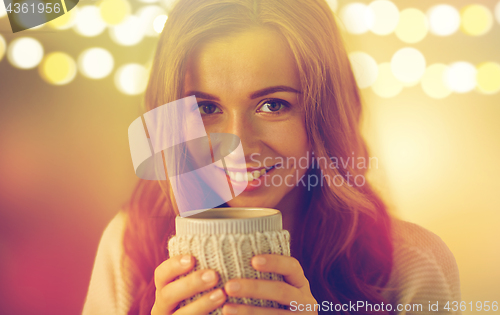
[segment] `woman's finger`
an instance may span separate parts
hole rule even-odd
[[[233,279],[227,282],[224,287],[227,294],[234,297],[245,297],[259,299],[272,300],[284,305],[289,305],[291,301],[301,300],[302,294],[299,289],[291,285],[281,281],[256,279],[242,279]]]
[[[280,274],[284,276],[285,281],[295,287],[300,288],[305,286],[309,287],[309,282],[305,276],[302,268],[299,262],[296,258],[290,256],[286,256],[273,254],[267,254],[263,255],[257,255],[252,258],[252,265],[256,270],[266,272],[271,272]]]
[[[191,270],[194,266],[194,260],[192,256],[188,255],[178,255],[170,258],[164,261],[155,269],[154,276],[154,282],[157,289],[160,289],[173,280],[177,277],[186,273]]]
[[[273,308],[269,308],[250,306],[246,305],[232,304],[225,304],[222,310],[222,315],[235,315],[233,314],[242,315],[288,315],[291,313],[285,310]]]
[[[199,270],[187,276],[172,282],[161,288],[161,290],[157,291],[157,299],[161,299],[166,309],[174,309],[180,302],[193,296],[198,293],[205,291],[215,286],[218,282],[219,277],[214,270]]]
[[[173,315],[191,315],[195,314],[198,315],[202,315],[207,314],[221,306],[225,302],[227,297],[224,293],[222,289],[218,289],[206,293],[199,298],[195,301],[177,310]]]

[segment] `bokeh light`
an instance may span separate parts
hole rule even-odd
[[[340,13],[340,17],[346,29],[349,33],[356,34],[362,34],[366,32],[373,27],[374,22],[375,18],[373,11],[369,7],[364,4],[360,3],[350,3],[342,8]]]
[[[476,78],[477,70],[474,65],[468,62],[463,61],[459,61],[454,63],[450,65],[448,69],[445,73],[445,82],[448,87],[453,91],[459,93],[464,93],[469,92],[475,88],[476,84]]]
[[[102,79],[110,74],[114,66],[114,60],[112,55],[106,50],[102,48],[98,47],[94,47],[86,50],[81,53],[78,59],[78,67],[80,72],[86,77],[92,79]]]
[[[333,12],[337,12],[338,6],[338,1],[336,0],[326,0],[328,5],[329,5],[330,8]]]
[[[6,41],[5,40],[1,34],[0,35],[0,62],[3,58],[3,57],[5,54],[7,47]]]
[[[399,21],[399,11],[397,7],[393,2],[386,0],[378,0],[371,2],[368,6],[373,12],[375,18],[373,25],[370,30],[374,33],[378,35],[387,35],[393,32],[397,26]]]
[[[35,67],[39,64],[43,57],[44,52],[43,48],[41,44],[38,40],[30,37],[21,37],[13,40],[10,44],[8,48],[7,56],[10,63],[15,67],[22,69],[31,69]]]
[[[461,19],[462,17],[461,29],[464,33],[473,36],[480,36],[485,34],[490,31],[493,25],[493,18],[492,14],[487,7],[479,4],[472,4],[464,7],[461,11]]]
[[[368,54],[364,52],[354,52],[349,54],[350,61],[354,74],[358,87],[361,89],[369,87],[374,83],[377,78],[378,74],[378,66],[376,62],[373,57]]]
[[[157,33],[161,33],[167,20],[167,15],[161,15],[157,17],[154,19],[153,24],[154,29]]]
[[[104,22],[110,25],[116,25],[122,22],[131,12],[131,6],[127,0],[105,0],[100,3],[99,7],[100,15]]]
[[[86,37],[93,37],[98,35],[102,33],[106,27],[106,23],[104,21],[101,17],[100,13],[99,8],[93,5],[85,5],[87,6],[80,7],[80,9],[77,13],[75,24],[73,28],[79,34]]]
[[[421,80],[421,86],[424,92],[430,97],[437,99],[442,99],[448,96],[452,93],[451,89],[445,84],[444,76],[449,66],[439,63],[430,65],[426,70]]]
[[[395,33],[398,38],[402,41],[406,43],[416,43],[422,40],[427,35],[429,28],[429,24],[426,15],[421,11],[417,9],[413,8],[407,8],[400,12],[399,22],[396,28]]]
[[[115,84],[119,91],[125,94],[130,95],[137,95],[143,93],[146,88],[148,79],[148,73],[147,68],[139,64],[132,63],[121,66],[116,72],[114,78]]]
[[[460,25],[460,14],[456,8],[450,5],[445,4],[442,4],[431,7],[427,12],[427,15],[429,23],[430,28],[430,32],[435,35],[442,36],[448,36],[453,34],[459,29]]]
[[[477,88],[479,92],[486,94],[492,94],[496,93],[500,91],[500,64],[493,62],[485,62],[477,66]]]
[[[137,13],[137,17],[138,15],[142,28],[143,26],[143,33],[147,36],[151,37],[158,36],[158,33],[162,33],[156,31],[154,23],[157,17],[162,16],[166,16],[164,9],[159,6],[155,5],[151,5],[141,8]]]
[[[134,15],[129,15],[123,22],[117,25],[110,27],[110,35],[113,41],[121,45],[126,46],[130,46],[138,44],[142,40],[144,36],[144,27],[142,27],[140,19]]]
[[[45,56],[39,67],[39,71],[42,78],[47,82],[54,85],[64,85],[70,82],[75,78],[77,69],[76,64],[72,57],[67,54],[63,52],[53,52]]]
[[[426,62],[425,58],[422,53],[418,50],[414,48],[410,47],[404,47],[406,48],[399,49],[393,56],[391,60],[391,69],[395,77],[403,83],[409,85],[409,86],[417,84],[423,75],[425,71],[426,67]]]
[[[78,14],[79,9],[76,5],[75,7],[63,15],[60,16],[48,22],[47,21],[47,25],[55,29],[62,30],[68,29],[74,26],[75,25]]]
[[[403,87],[403,83],[396,78],[392,72],[390,63],[386,62],[379,65],[379,69],[377,78],[371,87],[375,94],[381,97],[385,98],[389,98],[394,97],[402,91]]]
[[[4,2],[5,1],[0,1],[0,18],[1,18],[7,15],[7,13],[5,9]]]

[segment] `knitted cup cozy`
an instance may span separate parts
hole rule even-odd
[[[219,275],[219,283],[210,291],[223,287],[229,279],[240,278],[266,279],[284,281],[282,275],[256,271],[251,264],[251,259],[254,255],[263,254],[277,254],[290,256],[290,235],[288,231],[282,229],[282,219],[281,214],[278,210],[265,208],[215,208],[192,216],[186,217],[177,216],[175,220],[177,234],[168,241],[168,248],[170,257],[179,255],[188,254],[196,258],[195,268],[189,273],[202,269],[212,269],[217,271]],[[285,306],[273,301],[258,299],[228,297],[227,302],[257,306],[287,309]],[[181,307],[195,300],[209,291],[205,291],[183,301],[179,306]],[[210,315],[222,315],[222,307],[210,312]]]

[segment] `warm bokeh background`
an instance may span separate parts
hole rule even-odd
[[[98,242],[104,227],[128,198],[137,180],[133,171],[127,139],[127,126],[141,114],[142,93],[149,65],[162,23],[169,11],[169,1],[86,0],[79,3],[75,11],[41,27],[13,34],[0,2],[0,314],[78,314],[83,304]],[[369,173],[395,215],[431,230],[442,238],[454,254],[459,267],[464,301],[500,301],[500,183],[500,92],[500,2],[469,0],[420,0],[371,1],[332,1],[330,5],[344,25],[347,43],[365,104],[364,133],[380,165]],[[86,53],[82,52],[93,47],[103,48]],[[436,9],[435,4],[450,5]]]

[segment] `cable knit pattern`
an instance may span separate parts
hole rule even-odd
[[[283,281],[283,276],[278,274],[259,272],[254,269],[251,265],[251,258],[256,255],[261,254],[277,254],[290,256],[290,236],[289,232],[285,230],[280,231],[258,232],[247,234],[192,235],[177,235],[171,238],[168,243],[169,252],[173,256],[188,254],[193,255],[196,259],[196,264],[194,269],[189,273],[202,269],[212,269],[217,271],[220,277],[218,283],[213,289],[222,288],[228,280],[235,278],[248,278],[274,280]],[[258,299],[229,297],[227,302],[259,306],[281,308],[286,308],[274,301]],[[186,305],[202,296],[206,292],[202,292],[182,302],[180,306]],[[211,312],[210,315],[222,315],[222,307],[216,310]]]
[[[407,303],[414,304],[419,303],[423,305],[423,311],[409,312],[405,311],[397,312],[397,315],[447,314],[443,307],[447,301],[460,301],[460,285],[458,269],[453,255],[443,241],[433,233],[417,225],[396,219],[393,219],[394,263],[387,290],[382,294],[394,305]],[[120,212],[109,224],[102,235],[94,265],[87,296],[82,315],[126,315],[131,304],[134,288],[130,283],[126,269],[121,267],[121,261],[123,254],[123,233],[126,221],[126,214]],[[430,300],[433,304],[439,301],[439,312],[428,312],[428,306]],[[236,239],[232,241],[224,240],[231,246],[223,247],[223,251],[231,250],[239,243]],[[248,241],[250,248],[259,242]],[[207,262],[207,266],[215,262]],[[453,314],[461,314],[460,311]],[[241,252],[246,253],[246,249]]]

